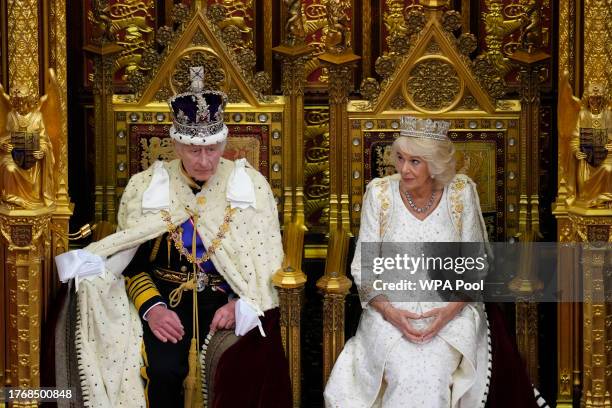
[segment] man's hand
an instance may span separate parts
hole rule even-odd
[[[0,150],[1,150],[7,153],[11,153],[13,149],[13,145],[11,143],[4,141],[6,142],[0,142]]]
[[[604,145],[604,148],[608,151],[612,151],[612,143],[608,143]]]
[[[42,159],[44,156],[44,151],[39,150],[35,150],[33,153],[33,157],[38,160]]]
[[[585,153],[581,151],[577,151],[575,152],[575,156],[578,160],[582,160],[586,159],[587,156],[586,153]]]
[[[147,320],[150,328],[153,333],[160,341],[164,342],[171,341],[172,343],[176,343],[181,340],[184,334],[184,329],[179,317],[174,311],[168,309],[160,304],[153,307],[147,314]]]
[[[431,324],[422,334],[422,341],[425,342],[430,340],[437,335],[442,328],[451,320],[455,317],[465,304],[465,302],[450,302],[447,306],[430,310],[422,314],[422,318],[434,317],[434,320]]]
[[[236,300],[231,299],[228,303],[221,307],[216,311],[210,326],[210,332],[214,333],[218,330],[225,329],[231,329],[235,327],[235,308]]]

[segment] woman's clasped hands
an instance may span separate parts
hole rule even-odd
[[[371,303],[374,307],[382,316],[386,320],[394,326],[409,340],[414,343],[422,343],[427,342],[434,338],[446,325],[450,321],[459,313],[465,304],[465,302],[451,302],[442,307],[432,309],[422,313],[416,313],[394,307],[388,300],[378,300]],[[417,326],[422,326],[419,321],[427,319],[431,322],[424,328],[417,328]]]

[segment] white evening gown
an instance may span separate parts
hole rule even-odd
[[[487,345],[487,328],[483,305],[479,303],[469,303],[429,342],[421,344],[411,343],[390,323],[384,320],[378,312],[367,305],[367,294],[362,297],[364,309],[356,335],[347,342],[333,369],[325,391],[326,407],[358,408],[381,407],[387,408],[404,407],[444,408],[455,407],[476,408],[484,404],[486,398],[489,351]],[[361,229],[351,271],[359,287],[361,282],[360,272],[361,242],[377,242],[382,240],[386,242],[481,242],[486,240],[484,228],[474,184],[465,176],[459,175],[445,188],[439,204],[425,220],[419,220],[410,213],[401,200],[398,176],[372,180],[364,199]],[[445,302],[440,297],[439,301],[417,302],[393,302],[394,307],[418,313],[444,306]],[[427,327],[431,319],[415,321],[414,327],[421,328]],[[416,272],[426,278],[426,270]]]

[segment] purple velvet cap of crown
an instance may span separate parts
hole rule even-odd
[[[223,124],[224,114],[224,109],[227,103],[227,97],[223,92],[217,91],[202,91],[200,92],[186,92],[175,96],[169,100],[169,104],[172,110],[173,116],[173,125],[170,133],[172,137],[182,143],[203,144],[215,143],[224,139],[227,134],[227,127]]]

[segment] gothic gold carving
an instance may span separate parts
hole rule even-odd
[[[230,0],[216,0],[216,3],[209,7],[209,15],[215,18],[213,22],[219,29],[226,44],[230,46],[234,52],[246,49],[253,49],[253,19],[252,15],[253,11],[253,0],[240,0],[236,1]]]
[[[395,37],[400,37],[407,38],[407,35],[411,34],[413,29],[407,25],[404,15],[404,0],[392,0],[387,3],[387,8],[384,13],[384,23],[387,31],[390,35],[387,36],[386,40],[390,48],[392,39]]]
[[[46,96],[41,99],[40,105],[36,110],[25,113],[18,112],[15,105],[19,105],[19,96],[15,97],[12,104],[0,85],[0,176],[2,188],[0,196],[0,202],[10,207],[32,209],[50,205],[55,202],[56,189],[55,180],[59,170],[56,158],[60,156],[63,142],[60,91],[52,70]]]
[[[425,21],[425,14],[415,7],[406,14],[407,27],[411,27],[410,19],[416,20],[414,24],[424,24],[423,29],[416,35],[412,35],[408,41],[402,41],[402,48],[398,48],[390,41],[390,52],[385,53],[377,60],[376,67],[377,73],[382,76],[380,97],[375,100],[368,100],[375,109],[402,109],[402,100],[396,97],[398,86],[404,88],[402,98],[410,103],[411,97],[404,78],[411,75],[411,71],[417,73],[419,69],[428,69],[428,74],[446,69],[451,76],[450,88],[446,90],[456,95],[447,105],[440,109],[427,108],[414,104],[413,108],[425,112],[439,112],[453,109],[459,102],[465,89],[469,89],[482,109],[491,112],[495,109],[491,98],[501,98],[506,92],[504,79],[498,74],[486,55],[479,56],[472,61],[469,56],[474,50],[477,44],[476,38],[468,33],[458,34],[454,31],[450,32],[443,27],[443,17],[438,13],[429,13]],[[447,25],[453,26],[462,19],[454,13],[446,13]],[[422,64],[428,58],[439,61]],[[446,98],[448,103],[448,95],[444,95],[442,99]],[[429,106],[441,105],[437,102]],[[401,37],[393,37],[393,41]]]
[[[314,0],[304,6],[304,26],[306,38],[306,42],[314,49],[310,59],[305,63],[305,74],[307,78],[318,70],[321,70],[321,65],[317,56],[325,52],[326,48],[324,40],[327,23],[326,12],[326,8],[324,4],[324,0]],[[323,82],[327,80],[325,75],[320,76],[312,81],[314,82],[318,81]]]
[[[598,82],[604,84],[608,89],[612,89],[612,73],[610,69],[612,65],[612,29],[609,24],[612,17],[612,11],[609,3],[604,1],[596,0],[585,0],[584,5],[584,84]]]
[[[575,60],[574,49],[575,27],[575,10],[573,1],[564,1],[559,3],[559,25],[559,72],[568,71],[570,84],[574,84],[574,68]]]
[[[330,241],[328,246],[325,273],[317,282],[317,287],[323,295],[323,373],[324,383],[326,382],[333,366],[344,345],[344,306],[345,298],[349,291],[352,282],[345,275],[349,238],[348,233],[341,229],[335,229],[330,232]]]
[[[410,49],[411,45],[410,39],[407,34],[395,35],[388,38],[389,40],[389,48],[390,52],[401,55],[408,53]]]
[[[23,215],[23,211],[17,210],[7,211],[3,209],[0,215],[0,232],[8,244],[7,251],[28,250],[35,250],[36,242],[47,232],[51,215],[47,209],[36,209],[27,216]]]
[[[381,90],[380,85],[376,79],[372,78],[366,78],[361,82],[360,92],[363,98],[368,99],[366,100],[372,101],[376,100],[380,94]]]
[[[171,27],[167,26],[163,26],[158,29],[156,36],[156,41],[160,46],[166,47],[170,45],[177,34]]]
[[[282,267],[273,277],[272,282],[279,290],[281,305],[281,334],[286,353],[289,361],[289,365],[292,382],[293,406],[299,408],[300,404],[301,382],[301,347],[300,343],[301,319],[304,286],[306,282],[306,276],[301,270],[304,234],[306,229],[302,221],[298,218],[284,225],[283,246],[287,249]]]
[[[428,54],[433,55],[442,53],[441,52],[441,51],[439,43],[436,41],[432,40],[427,46],[425,53]]]
[[[111,22],[110,31],[111,36],[116,39],[115,43],[123,48],[115,60],[115,71],[123,70],[123,79],[126,79],[130,72],[140,69],[148,70],[156,62],[149,60],[142,64],[141,63],[144,51],[151,45],[153,38],[152,39],[153,28],[151,27],[153,18],[151,11],[154,3],[150,0],[131,0],[124,3],[118,3],[108,6],[108,16]]]
[[[468,56],[477,49],[478,42],[476,37],[470,33],[463,33],[458,39],[458,48],[464,55]]]
[[[23,225],[10,225],[10,238],[11,242],[13,242],[15,246],[22,247],[28,246],[32,240],[32,226],[27,224]]]
[[[142,148],[140,164],[142,169],[146,169],[157,160],[162,160],[167,161],[175,158],[174,150],[173,148],[172,139],[166,138],[161,139],[157,137],[153,137],[146,139],[141,139],[140,142]]]
[[[444,29],[452,33],[453,32],[460,29],[462,26],[462,20],[461,13],[455,10],[449,10],[444,13],[442,20],[442,24]]]
[[[103,45],[107,43],[112,43],[115,39],[111,31],[112,21],[110,14],[110,5],[108,0],[93,0],[91,9],[88,13],[88,21],[92,23],[93,29],[91,42],[99,45]]]
[[[516,303],[516,326],[517,344],[518,348],[526,362],[527,368],[529,375],[537,385],[538,373],[538,316],[537,303],[531,302],[525,302],[521,301]]]
[[[312,232],[317,229],[324,231],[329,221],[329,191],[330,187],[329,156],[330,143],[329,136],[329,111],[327,107],[310,107],[305,109],[305,126],[304,135],[305,151],[304,188],[305,207],[304,212],[307,225]]]
[[[330,172],[331,176],[330,185],[330,218],[329,230],[333,231],[340,226],[346,231],[350,231],[349,189],[350,183],[350,161],[342,159],[347,157],[349,150],[349,135],[347,105],[349,92],[351,88],[352,70],[359,57],[349,51],[342,55],[327,53],[319,57],[329,69],[330,129]]]
[[[285,42],[289,45],[293,46],[304,43],[305,35],[304,23],[302,13],[302,4],[301,0],[283,0],[284,3],[287,10],[287,17],[285,23]]]
[[[197,32],[199,33],[196,33],[192,40],[192,44],[195,46],[199,46],[202,47],[207,46],[209,45],[202,32]]]
[[[7,40],[8,48],[8,57],[9,89],[12,95],[14,91],[19,89],[24,97],[28,98],[28,106],[23,108],[28,110],[32,109],[39,94],[39,47],[38,0],[9,0],[7,7],[8,36]]]
[[[601,85],[590,84],[582,101],[574,97],[566,71],[562,76],[560,84],[559,101],[560,114],[558,119],[559,137],[559,179],[563,181],[565,202],[569,205],[574,205],[586,207],[608,207],[612,199],[612,172],[610,168],[612,145],[609,140],[612,133],[612,109],[609,96]]]
[[[341,54],[345,52],[351,48],[351,38],[350,17],[348,13],[350,10],[351,4],[350,0],[326,0],[327,24],[327,31],[325,35],[325,42],[328,52]]]
[[[46,238],[42,236],[48,227],[51,216],[48,209],[34,210],[28,215],[17,215],[15,211],[9,213],[0,208],[0,229],[6,249],[4,290],[7,295],[6,309],[7,325],[7,361],[5,383],[15,386],[32,388],[40,386],[40,357],[41,343],[40,338],[43,306],[41,301],[43,280],[41,260],[45,255],[43,247]],[[24,211],[16,210],[24,214]]]
[[[61,92],[61,135],[62,139],[58,152],[59,154],[54,158],[58,161],[57,188],[56,196],[57,205],[63,208],[64,216],[67,216],[72,211],[67,211],[70,200],[68,196],[68,161],[67,136],[68,132],[67,127],[67,58],[66,25],[66,2],[59,0],[53,0],[50,5],[49,30],[49,39],[50,67],[54,67],[56,75],[57,85]]]
[[[376,72],[384,79],[389,78],[394,72],[396,68],[396,60],[393,56],[389,55],[382,55],[376,60],[375,67]]]
[[[409,11],[406,16],[406,22],[409,28],[411,26],[411,34],[416,33],[422,31],[425,26],[427,19],[425,13],[418,8],[414,8]]]
[[[503,51],[503,39],[520,29],[524,24],[525,19],[518,15],[510,17],[504,12],[504,6],[500,0],[487,0],[488,10],[484,14],[485,28],[487,33],[485,40],[487,47],[486,56],[490,61],[498,75],[505,76],[512,68],[507,57]]]
[[[204,67],[204,85],[205,89],[209,89],[226,90],[227,84],[227,77],[221,61],[217,55],[209,51],[201,50],[185,53],[176,64],[171,77],[171,86],[175,94],[182,93],[188,90],[191,83],[189,71],[191,67],[200,66]]]
[[[466,93],[461,101],[457,107],[460,110],[478,110],[479,108],[478,104],[475,98],[470,94]]]
[[[446,110],[452,107],[453,103],[456,103],[463,87],[463,84],[454,67],[446,60],[429,58],[415,65],[406,81],[404,89],[404,95],[408,99],[417,107],[427,111],[435,111]]]
[[[530,0],[524,7],[523,22],[520,35],[518,40],[520,47],[530,53],[532,53],[541,46],[542,38],[541,6],[538,0]]]
[[[400,110],[405,109],[408,105],[408,103],[400,91],[391,99],[390,106],[391,108],[395,110]]]
[[[186,23],[189,19],[191,14],[190,8],[188,5],[181,3],[176,3],[172,8],[171,12],[171,16],[172,22],[178,24],[182,24]]]

